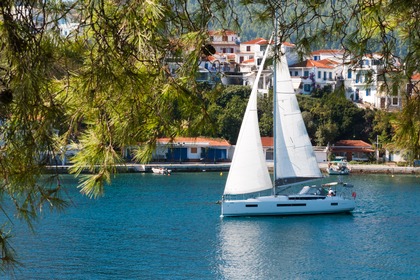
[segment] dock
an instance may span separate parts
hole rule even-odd
[[[142,164],[129,163],[118,165],[116,168],[118,173],[152,173],[152,168],[156,168],[160,167],[169,169],[173,172],[225,172],[229,171],[230,163],[156,163]],[[405,167],[387,164],[351,164],[347,166],[351,169],[351,174],[420,174],[420,167]],[[67,174],[71,165],[60,165],[56,166],[47,166],[47,173],[56,173]],[[319,163],[319,166],[322,172],[326,172],[327,163]],[[267,162],[268,169],[272,172],[273,168],[273,162]]]

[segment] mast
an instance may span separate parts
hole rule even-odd
[[[276,124],[277,106],[276,104],[277,100],[277,79],[276,75],[277,71],[276,72],[277,64],[278,48],[277,43],[278,45],[278,23],[277,16],[278,18],[277,10],[277,8],[275,12],[274,27],[274,48],[273,71],[273,164],[273,183],[272,192],[274,196],[276,193],[276,184],[275,184],[277,176],[276,171],[276,163],[277,159],[276,154]]]

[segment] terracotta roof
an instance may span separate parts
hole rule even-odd
[[[334,67],[338,65],[340,65],[340,63],[334,60],[330,59],[326,58],[328,59],[325,59],[319,60],[319,62],[324,64],[327,65]]]
[[[356,152],[373,152],[376,150],[372,149],[372,145],[361,140],[341,140],[337,142],[332,146],[331,145],[331,150],[335,152],[345,152],[349,151]]]
[[[262,145],[264,147],[273,147],[274,145],[274,138],[272,137],[261,137]]]
[[[213,56],[207,56],[207,60],[211,62],[216,61],[214,60],[218,60]]]
[[[312,67],[320,68],[333,69],[334,67],[327,64],[326,65],[326,61],[322,62],[323,61],[317,61],[309,59],[310,60],[303,61],[289,66],[289,68],[297,67],[304,68],[314,68]]]
[[[255,60],[254,58],[246,60],[245,60],[241,63],[244,64],[252,64],[256,61]]]
[[[420,73],[417,73],[415,74],[410,78],[414,81],[420,81]]]
[[[266,45],[270,42],[269,41],[263,38],[258,38],[245,42],[241,42],[241,44],[250,44],[254,45],[255,44],[262,45]]]
[[[231,146],[227,140],[223,139],[214,138],[200,137],[177,137],[173,139],[169,138],[160,138],[158,139],[158,143],[163,144],[167,144],[172,143],[175,145],[179,144],[192,146],[190,145],[210,146],[214,147],[215,146],[224,147]]]
[[[345,146],[362,147],[371,147],[371,144],[365,142],[361,140],[341,140],[337,142],[336,141],[335,146]]]

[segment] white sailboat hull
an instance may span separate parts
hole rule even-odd
[[[221,216],[252,216],[295,215],[324,214],[343,213],[352,211],[355,207],[355,199],[347,199],[338,196],[332,197],[305,195],[296,195],[290,196],[280,195],[278,196],[265,196],[241,200],[224,200],[221,202],[222,206],[222,212]]]

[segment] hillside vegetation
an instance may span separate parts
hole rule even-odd
[[[380,138],[382,144],[390,141],[392,133],[390,122],[391,113],[374,110],[358,108],[353,102],[346,100],[343,94],[339,92],[332,92],[327,89],[323,92],[317,94],[317,97],[298,95],[298,99],[304,121],[313,145],[325,146],[329,143],[331,144],[339,140],[348,139],[357,139],[372,143],[376,141],[377,134]],[[226,138],[231,144],[235,144],[236,142],[243,116],[251,89],[245,86],[219,86],[216,90],[218,93],[218,98],[209,111],[211,112],[211,116],[214,120],[214,133],[209,132],[210,136]],[[258,110],[261,132],[261,136],[273,136],[273,111],[272,92],[270,91],[269,95],[260,96],[258,100]]]

